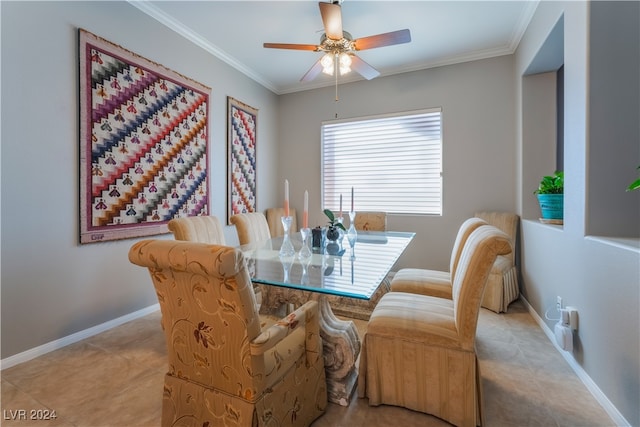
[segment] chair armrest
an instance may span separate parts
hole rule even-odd
[[[307,330],[305,335],[308,342],[310,335],[319,336],[318,305],[317,301],[309,301],[296,310],[277,322],[273,325],[265,330],[250,343],[250,349],[253,356],[261,355],[276,345],[293,332],[298,329],[304,326]]]

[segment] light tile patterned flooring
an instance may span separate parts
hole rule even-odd
[[[164,373],[166,369],[166,353],[164,339],[160,326],[160,313],[156,312],[90,338],[2,371],[1,426],[39,427],[54,426],[107,427],[159,426]],[[487,426],[601,427],[614,426],[613,422],[550,342],[519,300],[510,305],[508,313],[499,315],[485,309],[481,310],[477,336],[477,345],[483,381],[484,405]],[[366,399],[354,398],[348,408],[330,404],[326,413],[314,423],[312,427],[359,426],[449,426],[446,422],[428,415],[393,406],[369,407]],[[57,419],[48,421],[12,420],[20,409],[29,410],[55,410]],[[366,329],[366,321],[355,320],[361,335]]]

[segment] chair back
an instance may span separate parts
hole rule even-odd
[[[284,230],[281,219],[284,215],[284,208],[268,208],[265,212],[265,214],[269,229],[271,237],[276,237],[284,235]],[[289,214],[292,218],[290,229],[290,233],[292,234],[298,231],[296,212],[295,208],[290,208]]]
[[[171,219],[168,224],[169,230],[173,233],[176,240],[225,245],[225,239],[222,225],[217,217],[213,216],[193,216],[189,217]]]
[[[463,248],[468,238],[473,231],[482,225],[486,225],[485,221],[479,218],[472,217],[463,222],[458,231],[454,244],[450,260],[450,267],[451,281],[453,282],[455,274]]]
[[[234,396],[253,393],[260,388],[260,367],[255,364],[256,360],[251,356],[249,343],[261,333],[260,320],[250,278],[246,269],[242,251],[229,247],[171,240],[143,240],[133,245],[129,252],[129,260],[134,264],[148,268],[156,291],[162,314],[162,323],[168,349],[169,375],[217,389]]]
[[[355,230],[370,231],[386,231],[387,227],[387,212],[364,211],[360,212],[359,210],[356,214],[354,222]]]
[[[499,212],[488,211],[484,212],[475,212],[475,216],[482,219],[487,223],[496,227],[507,234],[511,238],[514,249],[510,254],[506,255],[510,260],[513,266],[515,258],[515,246],[519,216],[510,212]]]
[[[455,321],[461,345],[466,350],[473,351],[475,344],[476,327],[482,298],[490,271],[498,255],[505,255],[512,251],[510,238],[503,232],[495,227],[488,225],[482,225],[472,232],[464,245],[453,283],[452,293]]]
[[[251,213],[238,214],[230,217],[230,222],[235,225],[240,245],[259,242],[267,240],[271,238],[269,227],[264,214],[259,212]]]

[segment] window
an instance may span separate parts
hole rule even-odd
[[[343,211],[349,211],[351,204],[351,187],[355,195],[354,207],[355,211],[383,211],[401,214],[442,214],[442,180],[441,175],[442,155],[441,108],[371,117],[323,122],[322,127],[322,186],[323,208],[339,210],[340,193],[344,198]]]

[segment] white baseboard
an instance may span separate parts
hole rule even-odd
[[[42,345],[4,359],[0,360],[0,370],[6,369],[11,367],[28,361],[45,354],[98,334],[128,322],[147,315],[159,310],[159,304],[156,304],[90,328],[59,339]]]
[[[597,385],[577,362],[571,353],[564,350],[557,344],[554,331],[552,331],[524,297],[521,294],[520,298],[524,303],[530,313],[554,346],[567,362],[586,387],[616,424],[616,426],[625,427],[631,427],[631,425],[618,410],[600,389]]]

